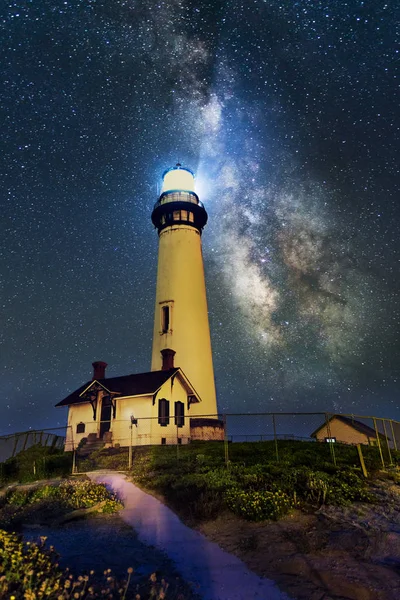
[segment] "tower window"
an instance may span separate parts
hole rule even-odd
[[[175,425],[178,427],[183,427],[184,423],[184,403],[179,401],[175,403]]]
[[[190,222],[194,222],[194,214],[192,212],[188,212],[188,219]]]
[[[158,411],[158,423],[162,426],[167,426],[169,423],[169,401],[164,398],[159,400]]]
[[[84,433],[85,431],[85,423],[81,422],[77,424],[76,429],[76,433]]]
[[[166,333],[169,331],[170,321],[170,315],[169,306],[163,306],[162,309],[162,333]]]
[[[180,211],[174,211],[173,214],[173,220],[175,221],[179,221],[180,219]]]

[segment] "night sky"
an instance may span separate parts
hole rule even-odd
[[[180,0],[17,0],[2,4],[0,66],[3,83],[1,98],[2,134],[1,185],[1,434],[65,424],[66,411],[53,405],[90,378],[94,359],[108,362],[108,377],[150,370],[158,239],[149,217],[159,192],[162,172],[179,161],[197,173],[198,191],[210,217],[202,237],[219,410],[237,412],[329,410],[400,418],[399,375],[399,109],[398,84],[399,56],[395,36],[399,18],[395,2],[253,0],[224,2]]]

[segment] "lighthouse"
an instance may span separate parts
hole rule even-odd
[[[202,248],[202,231],[207,222],[207,213],[195,190],[195,178],[192,170],[182,167],[179,163],[163,174],[162,190],[151,216],[152,222],[158,231],[159,245],[151,371],[157,371],[163,368],[163,356],[169,355],[172,366],[180,367],[187,376],[201,399],[201,402],[190,406],[190,416],[215,416],[217,412],[216,396],[207,303]]]

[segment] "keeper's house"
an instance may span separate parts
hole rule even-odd
[[[108,447],[136,445],[189,443],[191,437],[190,422],[190,406],[202,401],[181,368],[173,366],[174,351],[166,349],[162,351],[163,360],[162,370],[105,379],[106,363],[100,361],[93,363],[94,371],[92,381],[87,382],[55,406],[68,406],[68,426],[65,449],[67,451],[75,449],[84,437],[102,439]]]
[[[327,422],[325,422],[310,435],[318,441],[327,442],[338,442],[350,444],[354,444],[377,445],[377,435],[375,430],[364,423],[354,419],[340,415],[332,415]],[[386,439],[383,434],[378,432],[379,438],[381,442]]]

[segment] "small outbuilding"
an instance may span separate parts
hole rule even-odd
[[[377,435],[375,430],[362,422],[346,416],[338,415],[332,415],[329,419],[319,426],[315,431],[310,435],[318,441],[325,442],[338,442],[352,444],[377,445]],[[378,432],[380,441],[385,441],[385,436]]]

